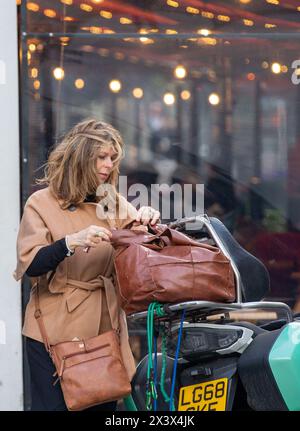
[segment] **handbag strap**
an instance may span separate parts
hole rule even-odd
[[[44,276],[39,277],[37,281],[36,287],[35,298],[35,310],[34,317],[36,318],[42,337],[45,347],[47,351],[50,355],[51,357],[51,350],[50,345],[45,326],[40,306],[39,295],[39,280],[41,280],[41,283],[45,285],[47,284],[47,280],[46,275],[42,275]]]
[[[104,289],[106,297],[107,305],[112,328],[119,336],[120,332],[120,322],[119,311],[121,307],[120,306],[120,300],[118,294],[117,289],[115,289],[112,281],[108,282],[104,280]],[[112,273],[112,277],[115,282],[115,280],[113,274]]]

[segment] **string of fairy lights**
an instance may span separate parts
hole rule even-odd
[[[194,5],[202,5],[203,2],[196,0],[190,0],[191,5],[188,5],[188,0],[165,0],[165,4],[171,8],[175,8],[184,7],[187,14],[198,15],[208,20],[217,20],[225,23],[230,22],[232,18],[228,15],[209,11],[208,6],[202,10]],[[69,13],[61,17],[55,9],[43,8],[37,3],[33,1],[28,1],[26,5],[27,10],[33,13],[41,13],[49,19],[59,19],[67,22],[71,22],[77,19]],[[72,0],[60,0],[60,3],[66,6],[78,7],[83,12],[88,13],[95,12],[94,7],[101,6],[102,2],[105,7],[105,0],[89,0],[89,3],[76,3]],[[162,32],[157,28],[141,28],[137,31],[142,35],[139,39],[129,37],[124,39],[125,42],[148,44],[152,44],[156,42],[151,37],[151,33]],[[201,39],[193,38],[189,39],[200,44],[216,46],[217,41],[213,36],[211,28],[201,28],[196,30],[197,35],[201,35]],[[288,66],[277,61],[268,61],[264,60],[261,64],[261,69],[269,69],[273,74],[277,75],[288,72]],[[94,34],[115,33],[113,29],[108,26],[81,26],[80,30]],[[31,64],[32,56],[35,51],[41,51],[44,45],[38,41],[28,40],[28,51],[27,56],[29,67]],[[173,70],[174,77],[179,80],[185,80],[188,74],[187,67],[182,64],[177,64]],[[31,67],[29,70],[29,77],[33,80],[32,85],[35,90],[39,90],[40,84],[38,77],[39,72],[37,67]],[[111,79],[108,84],[109,90],[114,93],[120,93],[123,87],[122,82],[118,79]],[[101,8],[98,12],[99,17],[107,21],[111,20],[117,16],[112,11]],[[62,81],[65,77],[65,71],[63,67],[58,66],[53,68],[53,77],[58,81]],[[163,100],[166,105],[173,105],[176,100],[176,96],[170,92],[166,92],[163,96]],[[212,105],[217,106],[220,102],[220,96],[216,93],[211,93],[208,97],[208,102]],[[131,95],[137,99],[142,99],[144,95],[144,89],[137,87],[132,89]],[[74,81],[74,86],[77,90],[81,90],[85,87],[86,83],[82,77],[77,77]],[[126,26],[134,23],[132,17],[124,16],[120,16],[118,20],[120,24]],[[291,8],[291,4],[287,4],[282,0],[263,0],[267,3],[276,6],[285,6]],[[191,96],[189,89],[182,89],[180,96],[183,101],[189,100]],[[240,20],[246,26],[251,27],[255,25],[255,21],[246,17]],[[64,46],[68,45],[70,37],[60,37],[60,44]],[[265,22],[264,27],[267,29],[276,28],[278,25],[271,22]],[[249,81],[256,80],[256,74],[250,71],[246,76]],[[125,59],[124,52],[115,53],[115,58],[119,60]],[[178,34],[177,30],[169,28],[164,30],[166,34]],[[239,0],[240,5],[248,5],[252,3],[252,0]],[[107,49],[100,49],[99,55],[107,56]],[[295,11],[300,12],[300,6],[292,6]],[[134,56],[131,56],[131,62],[138,62],[138,58],[134,60]],[[16,0],[19,6],[22,0]],[[145,62],[150,65],[151,61],[149,60]],[[39,95],[36,95],[36,100],[39,100]],[[193,71],[195,77],[197,72]]]

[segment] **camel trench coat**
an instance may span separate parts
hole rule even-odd
[[[95,336],[112,328],[109,311],[112,313],[118,309],[120,329],[121,351],[125,367],[131,380],[135,372],[135,364],[129,343],[126,317],[124,311],[116,306],[117,296],[115,285],[113,260],[114,256],[114,250],[110,243],[103,241],[99,247],[90,249],[88,253],[84,252],[82,247],[76,248],[74,255],[65,258],[57,267],[55,272],[48,273],[49,279],[48,287],[40,285],[39,289],[40,305],[48,337],[50,344]],[[119,206],[126,210],[126,219],[122,214],[122,219],[98,219],[96,208],[98,204],[86,202],[70,209],[63,210],[60,205],[60,201],[50,192],[49,187],[33,193],[27,200],[21,221],[17,241],[17,266],[14,274],[15,280],[20,280],[40,249],[68,235],[81,230],[93,224],[107,228],[122,228],[135,219],[137,211],[125,198],[119,195]],[[26,308],[22,334],[38,341],[43,341],[37,322],[34,316],[35,308],[35,294],[36,278],[31,278],[32,287],[29,302]]]

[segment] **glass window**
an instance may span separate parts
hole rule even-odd
[[[287,302],[298,312],[297,287],[300,276],[300,200],[300,140],[299,115],[300,105],[299,6],[294,1],[264,1],[238,0],[205,2],[198,0],[131,0],[123,1],[93,0],[23,0],[19,8],[22,106],[23,200],[37,188],[34,181],[51,148],[72,125],[88,116],[100,118],[119,128],[126,142],[126,154],[121,173],[128,176],[128,183],[141,182],[147,185],[154,183],[205,184],[205,211],[220,218],[244,247],[262,260],[270,271],[271,281],[270,298]]]

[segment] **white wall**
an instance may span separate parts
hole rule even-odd
[[[18,92],[18,62],[16,0],[0,0],[0,7],[0,200],[0,332],[0,410],[23,410],[23,393],[21,327],[21,290],[20,283],[15,282],[12,276],[16,260],[15,246],[20,214],[19,201],[20,190],[19,185],[19,122],[18,111],[19,107]]]

